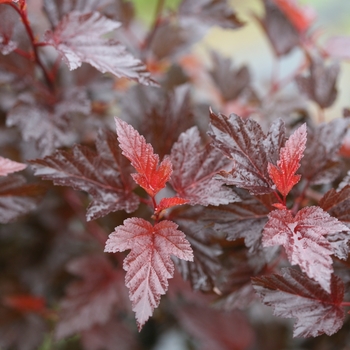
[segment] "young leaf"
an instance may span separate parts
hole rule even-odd
[[[25,164],[16,162],[6,158],[0,156],[0,176],[5,176],[11,173],[15,172],[20,171],[26,168],[28,166]]]
[[[273,307],[275,316],[297,319],[294,325],[293,337],[315,337],[325,333],[330,336],[338,331],[343,324],[344,316],[344,312],[341,306],[344,295],[344,287],[343,283],[339,277],[332,275],[329,293],[320,288],[318,284],[301,273],[293,269],[283,269],[283,275],[276,275],[257,277],[252,278],[252,282],[255,289],[265,304]]]
[[[175,206],[182,205],[188,203],[188,200],[183,198],[177,197],[172,197],[170,198],[162,198],[155,209],[155,213],[159,213],[162,212],[162,211]]]
[[[112,308],[119,299],[118,294],[122,284],[121,276],[113,267],[103,255],[90,255],[71,261],[68,265],[67,269],[72,274],[82,278],[80,280],[72,282],[67,288],[66,295],[61,304],[60,318],[56,328],[56,337],[60,339],[78,332],[91,328],[93,325],[105,323],[109,318],[112,312]]]
[[[235,185],[239,187],[247,189],[251,193],[256,195],[269,193],[273,191],[273,183],[270,178],[268,172],[268,158],[270,157],[271,151],[269,143],[259,124],[252,119],[243,119],[233,113],[228,117],[221,114],[216,114],[210,111],[211,122],[208,134],[213,138],[213,145],[222,151],[226,156],[234,161],[234,168],[229,172],[221,172],[220,174],[228,185]]]
[[[30,184],[26,184],[26,181],[24,177],[16,175],[11,175],[4,177],[0,177],[0,223],[8,223],[29,212],[36,209],[37,206],[42,197],[44,191],[44,187],[39,187],[38,185]]]
[[[269,219],[264,228],[262,242],[264,247],[279,245],[283,245],[286,251],[289,260],[293,265],[296,264],[311,278],[317,281],[325,291],[330,292],[331,275],[333,271],[331,256],[334,252],[332,245],[327,239],[327,235],[335,234],[342,231],[350,231],[347,227],[319,207],[305,207],[298,212],[294,217],[290,210],[275,210],[269,214]]]
[[[283,148],[281,148],[280,153],[280,159],[277,163],[277,166],[270,163],[268,165],[268,169],[270,177],[276,185],[278,191],[279,191],[285,198],[295,184],[299,182],[301,175],[294,175],[300,166],[300,161],[303,156],[306,144],[306,124],[304,124],[296,130],[290,137]]]
[[[159,156],[153,152],[153,147],[145,141],[144,137],[142,136],[130,125],[118,118],[115,118],[118,138],[123,155],[129,159],[133,167],[137,170],[138,174],[132,174],[133,179],[143,188],[144,188],[149,195],[153,197],[162,189],[165,187],[166,183],[170,178],[172,171],[172,165],[170,160],[167,156],[159,165]]]
[[[223,181],[214,177],[218,172],[227,168],[231,163],[221,152],[208,145],[206,147],[202,146],[199,131],[197,127],[192,128],[181,134],[178,141],[173,145],[170,156],[173,167],[172,177],[170,183],[174,189],[180,196],[189,200],[190,204],[211,205],[227,204],[231,202],[239,201],[239,197],[228,187],[224,185]]]
[[[121,43],[112,39],[107,39],[103,38],[104,35],[120,27],[120,23],[109,19],[98,12],[84,13],[73,11],[65,15],[53,32],[47,31],[46,36],[47,42],[59,51],[71,71],[79,67],[84,62],[89,63],[103,73],[109,72],[119,77],[124,77],[135,80],[146,85],[157,85],[152,80],[144,64],[130,53],[126,49]]]
[[[169,256],[174,255],[181,259],[193,261],[193,254],[190,245],[181,231],[177,230],[177,225],[170,221],[165,220],[153,225],[141,218],[131,218],[124,221],[124,225],[117,227],[114,232],[110,234],[105,247],[105,252],[121,252],[131,249],[123,264],[124,269],[127,273],[125,279],[126,285],[129,289],[129,294],[136,317],[139,331],[152,314],[154,309],[159,305],[161,295],[165,294],[168,287],[168,279],[173,277],[174,269],[174,265]]]
[[[75,145],[71,151],[57,151],[54,155],[31,161],[36,176],[39,176],[46,180],[52,180],[55,185],[66,186],[70,186],[77,190],[81,190],[89,193],[93,199],[88,208],[87,215],[87,221],[91,220],[104,216],[113,211],[124,210],[128,212],[132,212],[136,210],[139,204],[139,198],[132,192],[134,185],[130,177],[128,166],[121,155],[115,135],[109,131],[100,131],[96,144],[99,153],[96,153],[86,147],[79,145]]]

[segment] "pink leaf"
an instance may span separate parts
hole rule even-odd
[[[330,287],[331,275],[333,271],[331,255],[335,252],[326,235],[331,235],[343,231],[348,231],[347,227],[319,207],[305,207],[298,212],[294,217],[290,210],[275,210],[269,214],[269,219],[264,229],[262,242],[265,247],[279,245],[283,245],[286,251],[289,260],[293,265],[296,264],[311,278],[317,281],[325,291],[330,292]]]
[[[80,67],[83,62],[89,63],[103,73],[108,72],[120,77],[126,77],[137,81],[146,85],[156,85],[151,79],[150,74],[143,63],[126,50],[124,46],[116,40],[103,38],[104,35],[120,27],[121,23],[111,20],[97,12],[84,13],[73,11],[64,16],[53,32],[46,32],[46,38],[47,42],[56,48],[62,55],[70,70]]]
[[[290,137],[287,141],[285,145],[280,151],[280,159],[277,163],[277,167],[269,162],[268,169],[270,177],[276,185],[277,189],[284,197],[288,194],[295,184],[299,182],[300,178],[300,175],[294,175],[300,166],[300,161],[303,156],[304,151],[306,146],[306,124],[304,124],[296,130]]]
[[[25,164],[16,162],[6,158],[0,156],[0,176],[5,176],[11,173],[13,173],[24,169],[28,166]]]
[[[172,165],[170,159],[166,157],[159,165],[159,156],[155,154],[151,145],[146,143],[145,139],[130,125],[123,121],[117,118],[115,118],[117,129],[118,139],[124,155],[130,160],[133,167],[137,170],[138,174],[132,174],[134,179],[141,187],[145,189],[148,194],[153,197],[162,189],[164,188],[166,183],[170,178],[172,171]]]
[[[121,252],[132,249],[124,261],[123,267],[127,271],[125,279],[126,285],[129,289],[129,294],[132,305],[135,312],[139,331],[152,314],[154,309],[159,305],[161,295],[165,294],[168,287],[168,279],[173,277],[174,269],[174,264],[170,258],[171,254],[181,259],[193,261],[193,254],[189,242],[185,239],[185,235],[181,231],[177,230],[177,225],[170,221],[164,220],[154,225],[140,218],[131,218],[124,221],[124,225],[117,227],[113,233],[111,233],[106,243],[105,252]]]
[[[318,284],[301,273],[293,269],[283,269],[283,275],[279,275],[275,274],[270,276],[254,277],[252,279],[253,286],[265,304],[274,307],[274,315],[287,318],[296,318],[293,335],[296,337],[315,337],[324,334],[331,335],[337,332],[343,324],[344,318],[344,312],[341,306],[344,295],[344,285],[340,278],[333,275],[330,281],[329,294],[319,288]]]

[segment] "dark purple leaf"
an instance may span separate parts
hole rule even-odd
[[[212,291],[216,285],[216,281],[222,271],[222,266],[218,257],[223,253],[221,247],[217,244],[211,242],[211,238],[215,235],[210,227],[204,223],[195,222],[190,220],[180,219],[175,221],[181,230],[186,233],[186,238],[190,243],[194,253],[194,257],[193,262],[186,261],[175,258],[173,259],[184,280],[190,280],[193,290]]]
[[[113,311],[113,307],[119,300],[119,294],[123,283],[122,274],[117,272],[105,257],[101,255],[90,255],[73,260],[68,264],[67,269],[70,273],[81,278],[80,280],[72,282],[68,287],[66,291],[66,295],[60,305],[60,317],[55,331],[58,340],[81,331],[90,329],[93,325],[103,324],[109,319]]]
[[[44,188],[34,184],[26,184],[26,181],[24,177],[16,175],[11,175],[4,177],[0,177],[0,223],[8,223],[27,213],[36,209],[38,204],[42,197]]]
[[[213,139],[213,145],[224,153],[226,157],[233,160],[233,168],[230,172],[222,171],[220,174],[228,185],[234,185],[249,190],[251,193],[256,195],[269,193],[273,191],[273,184],[268,173],[268,160],[276,152],[271,149],[275,143],[279,146],[282,144],[278,138],[284,138],[284,130],[281,136],[277,135],[276,128],[283,131],[283,127],[278,127],[278,123],[273,125],[268,138],[263,132],[259,124],[251,118],[243,119],[232,113],[228,118],[224,115],[210,112],[211,120],[208,133]]]
[[[340,172],[341,168],[339,161],[338,151],[346,134],[349,121],[345,118],[340,119],[335,119],[327,123],[320,124],[314,129],[308,129],[308,137],[303,159],[302,157],[300,172],[303,178],[307,179],[312,184],[320,184],[329,183],[336,179]]]
[[[87,215],[87,221],[92,220],[106,215],[111,212],[122,210],[129,212],[135,211],[139,204],[139,199],[132,191],[135,186],[130,175],[130,168],[125,158],[121,154],[117,140],[116,135],[109,131],[101,131],[96,142],[97,153],[81,145],[75,145],[71,151],[57,151],[54,155],[31,161],[36,175],[41,177],[46,180],[52,180],[55,185],[66,186],[70,186],[77,190],[81,190],[89,193],[93,199],[88,208]]]
[[[326,66],[325,62],[320,58],[315,57],[311,59],[309,75],[305,77],[306,76],[299,76],[296,78],[296,82],[300,91],[306,95],[309,99],[314,101],[322,108],[326,108],[331,106],[334,102],[337,96],[336,82],[339,72],[339,63],[333,63]]]
[[[236,193],[230,188],[224,185],[223,181],[214,177],[220,170],[228,169],[231,163],[221,152],[213,148],[209,145],[205,146],[202,145],[200,136],[197,126],[192,128],[181,134],[178,141],[173,145],[170,156],[173,167],[173,171],[170,183],[179,196],[189,200],[192,205],[198,204],[205,205],[215,205],[226,204],[240,200]]]
[[[333,271],[331,255],[335,253],[333,245],[328,240],[328,235],[333,235],[343,231],[349,231],[347,227],[319,207],[306,207],[298,211],[294,217],[290,210],[275,210],[269,214],[269,220],[264,228],[262,242],[264,247],[283,245],[286,251],[290,263],[299,265],[303,272],[318,282],[326,291],[330,292],[331,275]],[[341,242],[346,246],[346,241]]]
[[[343,324],[344,316],[344,312],[341,306],[344,294],[344,285],[340,278],[332,275],[330,286],[330,293],[325,292],[318,284],[303,274],[293,269],[282,269],[283,275],[272,275],[252,278],[253,284],[255,289],[265,304],[274,307],[274,315],[286,318],[296,318],[293,335],[296,337],[315,337],[324,334],[331,335],[337,332]]]
[[[74,11],[64,16],[53,32],[46,32],[46,38],[47,42],[56,48],[63,58],[71,71],[79,67],[84,62],[89,63],[103,73],[108,72],[120,77],[125,77],[146,85],[156,85],[154,81],[150,78],[150,74],[143,63],[126,50],[124,46],[116,40],[103,38],[104,35],[120,27],[121,23],[109,19],[98,12],[83,13]]]
[[[274,51],[277,56],[283,56],[289,54],[299,43],[299,38],[298,33],[296,29],[293,24],[289,21],[287,17],[272,0],[264,0],[265,14],[264,18],[257,18],[261,25],[263,29],[264,29]]]
[[[228,58],[225,58],[219,54],[213,51],[211,56],[213,63],[213,67],[209,73],[213,80],[215,84],[218,88],[222,97],[226,101],[235,100],[249,85],[251,80],[249,71],[247,67],[243,66],[238,69],[232,68],[232,60]]]

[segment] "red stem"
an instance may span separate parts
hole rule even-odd
[[[306,195],[306,192],[310,184],[310,182],[311,181],[307,180],[302,191],[298,197],[296,199],[293,206],[292,211],[294,215],[297,213],[300,207],[300,205],[304,199]]]
[[[26,9],[26,4],[23,6],[19,7],[12,3],[6,3],[16,10],[20,17],[21,17],[22,21],[30,40],[33,50],[34,58],[37,64],[41,69],[43,73],[44,78],[48,86],[51,91],[54,91],[54,86],[52,78],[46,69],[40,58],[38,51],[38,47],[43,45],[45,44],[41,42],[37,42],[29,22]]]
[[[350,306],[350,302],[343,302],[339,305],[344,306]]]

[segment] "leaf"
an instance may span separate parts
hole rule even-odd
[[[234,168],[229,172],[221,172],[220,174],[228,185],[234,185],[249,190],[251,194],[259,195],[269,193],[273,191],[273,183],[270,178],[268,172],[268,161],[273,153],[270,146],[276,142],[271,142],[271,138],[278,139],[279,137],[275,131],[277,124],[273,124],[271,127],[274,131],[270,131],[270,136],[266,136],[257,122],[252,119],[243,119],[233,113],[228,117],[221,114],[217,114],[210,112],[211,121],[208,134],[213,138],[213,146],[219,149],[230,159],[234,160]],[[284,132],[282,132],[282,138],[284,138]]]
[[[181,274],[184,280],[189,280],[193,289],[208,292],[213,291],[213,290],[217,284],[217,280],[220,278],[223,268],[220,257],[223,253],[222,248],[217,243],[213,243],[212,239],[215,235],[212,228],[205,223],[196,221],[192,215],[189,219],[185,218],[175,220],[182,231],[186,232],[186,236],[192,247],[194,256],[193,261],[186,261],[175,258],[174,259],[177,269]]]
[[[76,190],[81,190],[87,192],[92,196],[93,200],[88,207],[87,216],[88,221],[107,215],[108,213],[120,210],[124,210],[130,213],[136,210],[139,204],[139,199],[132,191],[134,187],[130,178],[128,166],[121,155],[115,135],[109,131],[100,131],[96,141],[97,153],[81,145],[75,145],[71,151],[57,151],[54,155],[43,158],[30,161],[34,169],[34,174],[46,180],[52,180],[55,185],[72,187]]]
[[[187,25],[190,24],[206,27],[217,26],[227,29],[235,29],[241,27],[243,24],[238,18],[235,12],[230,6],[226,0],[199,0],[195,1],[187,0],[183,0],[180,5],[179,10],[180,21],[181,21]]]
[[[47,31],[45,38],[48,43],[56,48],[61,55],[71,71],[79,67],[85,62],[90,64],[103,73],[108,72],[120,77],[125,77],[146,85],[157,85],[150,77],[150,74],[142,62],[127,51],[123,45],[114,39],[105,39],[102,36],[120,27],[121,23],[109,19],[98,12],[82,13],[76,11],[72,11],[65,15],[53,32]]]
[[[268,169],[270,177],[276,185],[278,191],[285,197],[286,197],[295,184],[299,182],[301,175],[294,175],[300,166],[300,161],[303,156],[304,151],[306,146],[306,124],[303,124],[294,132],[286,142],[285,146],[280,150],[280,159],[277,163],[277,166],[270,163],[268,165]]]
[[[332,245],[327,239],[327,235],[331,235],[343,231],[349,231],[347,227],[319,207],[305,207],[298,212],[294,217],[290,210],[275,210],[269,214],[269,220],[264,228],[262,242],[264,247],[279,245],[283,245],[286,251],[290,263],[299,265],[302,271],[321,285],[324,290],[330,292],[331,275],[333,271],[331,256],[334,252]]]
[[[246,194],[239,192],[240,193],[242,201],[238,203],[234,203],[224,206],[212,207],[205,211],[203,215],[202,220],[213,223],[214,229],[220,235],[224,234],[227,240],[232,241],[240,238],[244,238],[245,244],[249,249],[251,251],[256,251],[261,244],[262,231],[267,220],[269,209],[263,204],[255,198]]]
[[[209,73],[215,84],[217,86],[224,101],[228,101],[236,99],[249,85],[251,80],[250,73],[247,66],[243,66],[238,69],[232,68],[232,60],[229,58],[225,58],[219,54],[212,50],[211,54],[211,58],[213,62],[213,67]]]
[[[26,168],[28,166],[25,164],[16,162],[6,158],[0,156],[0,176],[5,176],[11,173],[15,172],[20,171]]]
[[[82,279],[74,281],[67,287],[66,294],[60,305],[60,317],[55,332],[57,339],[61,339],[68,336],[90,328],[95,325],[104,324],[109,318],[112,312],[114,306],[119,300],[119,291],[121,287],[121,276],[113,267],[103,255],[90,255],[73,260],[68,264],[67,269],[70,273]]]
[[[337,96],[336,82],[339,72],[339,63],[334,63],[326,65],[322,58],[316,57],[311,57],[310,69],[309,76],[297,76],[296,81],[299,91],[307,96],[311,100],[315,102],[322,108],[326,108],[331,106],[334,102]]]
[[[17,42],[12,40],[13,34],[15,27],[18,22],[18,14],[9,6],[0,6],[0,51],[2,55],[7,55],[16,50],[18,46]],[[7,1],[3,3],[9,4],[13,1]]]
[[[299,45],[299,34],[294,25],[290,21],[284,12],[277,6],[273,0],[267,0],[263,1],[265,9],[265,16],[262,18],[255,16],[265,32],[270,42],[275,54],[279,57],[289,54],[293,49]]]
[[[344,312],[341,306],[344,295],[344,285],[339,277],[332,275],[329,294],[320,288],[317,283],[307,277],[303,274],[293,269],[282,269],[283,275],[275,274],[268,276],[255,277],[251,280],[256,291],[260,296],[264,304],[274,307],[274,315],[286,318],[296,318],[293,335],[295,337],[315,337],[325,333],[330,336],[335,333],[342,327],[344,318]]]
[[[188,203],[188,200],[178,197],[172,197],[170,198],[162,198],[155,209],[155,213],[159,213],[165,210],[175,206],[182,205]]]
[[[273,0],[280,9],[287,17],[288,19],[298,31],[298,32],[302,33],[308,30],[316,18],[316,12],[311,7],[307,6],[302,6],[298,4],[296,0]]]
[[[173,277],[174,269],[174,265],[169,256],[174,255],[181,259],[192,261],[193,257],[192,250],[189,243],[182,232],[176,229],[178,226],[173,222],[165,220],[153,225],[141,218],[131,218],[124,221],[124,225],[117,227],[114,232],[110,234],[105,247],[105,252],[121,252],[131,249],[123,264],[124,269],[127,273],[125,279],[126,285],[129,289],[129,294],[136,317],[139,331],[152,314],[154,309],[159,305],[161,295],[165,294],[168,287],[168,279]]]
[[[308,138],[303,158],[301,162],[300,172],[303,178],[307,179],[312,184],[324,184],[329,183],[335,180],[341,171],[341,167],[338,152],[346,133],[349,122],[346,118],[339,118],[326,123],[319,124],[315,129],[308,129]]]
[[[28,213],[36,209],[39,202],[43,196],[44,188],[34,184],[26,184],[26,181],[24,177],[16,175],[11,175],[4,177],[0,177],[0,223],[8,223],[13,221],[19,217]]]
[[[192,205],[199,204],[204,206],[225,204],[241,200],[229,187],[225,186],[222,180],[215,178],[215,175],[221,170],[227,169],[231,162],[223,156],[221,152],[208,145],[206,147],[202,146],[199,131],[197,127],[192,128],[181,134],[178,141],[172,147],[170,158],[173,165],[173,171],[170,183],[175,191],[183,198],[186,198]]]
[[[170,160],[167,156],[159,165],[159,156],[153,152],[153,147],[145,141],[144,137],[139,134],[132,126],[117,118],[115,118],[118,138],[123,155],[127,157],[138,173],[136,174],[132,174],[133,179],[153,198],[160,190],[164,188],[172,173],[172,165]]]

